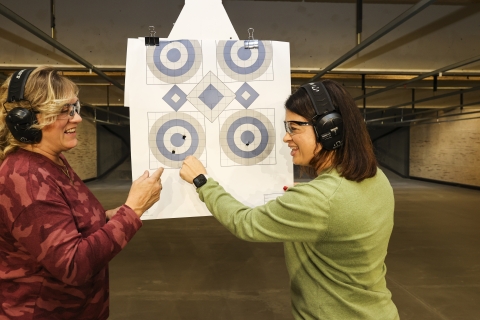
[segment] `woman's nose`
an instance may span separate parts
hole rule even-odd
[[[70,118],[70,122],[78,122],[76,123],[82,122],[82,118],[79,113],[75,112],[74,116],[71,120]]]

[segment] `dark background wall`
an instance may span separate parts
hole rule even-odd
[[[369,130],[374,146],[376,156],[379,164],[391,170],[404,177],[409,177],[409,159],[410,137],[410,127],[404,127],[397,128],[391,127],[385,128],[379,127],[370,127]]]
[[[98,157],[97,161],[98,171],[98,176],[104,175],[128,158],[130,154],[130,140],[128,127],[124,128],[108,125],[103,125],[97,124],[97,133]]]

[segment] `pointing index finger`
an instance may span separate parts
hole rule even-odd
[[[151,176],[151,178],[155,180],[159,180],[164,170],[164,168],[162,167],[158,168]]]

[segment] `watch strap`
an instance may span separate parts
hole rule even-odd
[[[193,180],[193,184],[198,188],[202,186],[207,182],[208,178],[204,174],[200,174],[195,178]]]

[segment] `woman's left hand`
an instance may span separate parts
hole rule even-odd
[[[120,208],[121,207],[116,207],[118,208],[107,210],[106,209],[106,213],[105,211],[107,221],[111,219],[117,212]]]
[[[206,170],[202,163],[199,160],[193,156],[187,156],[184,161],[181,168],[180,173],[180,177],[187,182],[191,184],[193,183],[193,179],[197,177],[198,175],[202,174],[206,174]]]

